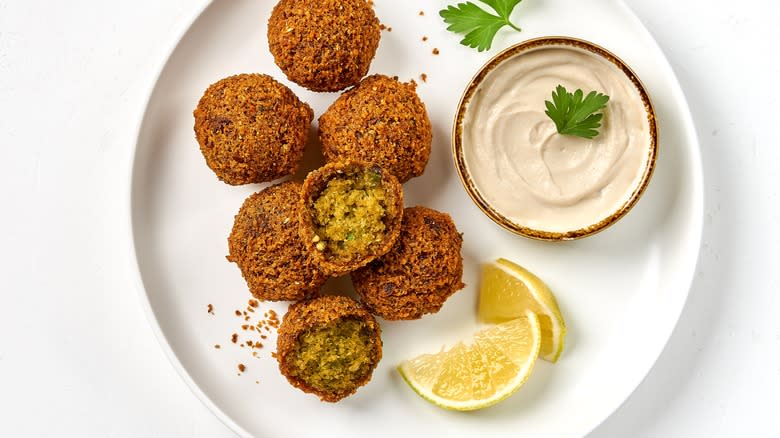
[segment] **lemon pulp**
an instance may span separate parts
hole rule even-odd
[[[494,323],[498,323],[522,316],[528,308],[538,315],[542,333],[541,358],[551,362],[557,362],[563,349],[566,332],[566,326],[556,299],[551,291],[544,282],[535,275],[522,267],[505,259],[499,259],[483,266],[480,293],[478,315],[482,321]]]
[[[531,311],[527,311],[521,317],[481,330],[475,334],[471,343],[467,344],[460,342],[451,349],[434,354],[424,354],[404,362],[398,367],[398,371],[413,390],[426,400],[446,409],[466,411],[479,409],[494,405],[514,393],[526,382],[538,357],[541,345],[541,331],[538,317]]]

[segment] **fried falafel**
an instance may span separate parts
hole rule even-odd
[[[291,90],[265,74],[240,74],[223,79],[208,87],[194,111],[195,123],[194,128],[197,140],[207,164],[221,180],[230,185],[238,185],[271,181],[295,172],[302,158],[313,116],[313,112],[309,105],[299,100]]]
[[[281,0],[274,8],[269,20],[267,33],[270,50],[276,63],[290,80],[313,91],[337,91],[356,84],[366,75],[379,43],[380,35],[380,25],[371,5],[364,0]]]
[[[402,183],[423,173],[431,153],[432,127],[425,106],[416,93],[414,84],[407,84],[383,75],[374,75],[364,79],[358,86],[341,95],[319,119],[319,135],[323,148],[323,154],[329,162],[352,159],[375,163],[389,170]]]
[[[461,254],[462,238],[449,215],[424,207],[405,208],[400,235],[392,249],[386,254],[351,274],[353,284],[362,303],[374,314],[388,320],[405,320],[421,318],[425,314],[438,312],[444,303],[452,294],[465,286],[462,281],[463,261]]]
[[[370,380],[373,372],[382,356],[381,330],[373,316],[359,303],[345,296],[322,296],[317,298],[292,304],[284,317],[278,331],[276,358],[281,372],[292,385],[306,392],[315,394],[323,401],[334,402],[353,394]]]
[[[330,163],[310,173],[304,181],[301,196],[300,230],[301,238],[321,270],[333,276],[349,273],[389,251],[399,234],[403,212],[403,192],[400,184],[394,176],[380,166],[357,161]]]
[[[300,201],[301,183],[290,181],[272,186],[252,195],[246,199],[235,218],[233,229],[228,239],[229,249],[228,260],[237,264],[253,296],[261,300],[281,301],[298,301],[316,294],[328,278],[317,266],[300,236],[298,224]]]

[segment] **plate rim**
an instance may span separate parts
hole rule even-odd
[[[157,60],[149,87],[145,87],[146,92],[141,113],[137,120],[133,138],[133,144],[129,153],[128,168],[126,172],[128,184],[125,193],[125,225],[129,255],[129,268],[132,274],[136,297],[143,310],[145,318],[166,358],[190,391],[218,420],[230,430],[242,437],[250,437],[254,436],[239,425],[216,404],[195,381],[183,365],[171,346],[158,321],[157,315],[152,307],[148,292],[145,285],[138,260],[134,214],[135,185],[134,180],[137,165],[138,149],[144,125],[148,115],[148,109],[161,78],[172,56],[187,33],[215,0],[201,0],[200,4],[194,6],[192,12],[173,31],[166,43],[162,58]]]
[[[172,348],[160,325],[151,303],[138,260],[134,215],[135,183],[139,144],[148,113],[149,105],[161,78],[172,56],[187,33],[215,0],[201,0],[171,34],[153,71],[152,79],[148,85],[142,108],[136,121],[132,147],[128,153],[126,176],[127,186],[125,190],[124,215],[125,244],[129,255],[128,266],[140,305],[157,342],[171,365],[197,399],[230,430],[242,437],[254,436],[238,424],[215,403],[194,380]],[[695,171],[691,176],[693,199],[690,217],[695,219],[695,235],[689,240],[695,254],[686,257],[687,263],[680,290],[686,290],[679,306],[669,318],[674,322],[668,325],[668,329],[652,355],[653,359],[637,372],[640,377],[610,410],[608,414],[583,430],[588,436],[619,410],[647,378],[666,348],[687,305],[701,254],[704,212],[704,182],[701,151],[701,147],[689,104],[678,78],[667,57],[650,32],[624,0],[610,0],[634,25],[665,61],[663,67],[675,82],[671,92],[684,104],[679,108],[681,120],[691,144],[691,169]]]
[[[671,92],[683,105],[679,108],[682,124],[686,127],[691,145],[691,167],[695,172],[691,177],[694,205],[692,205],[690,217],[695,218],[695,236],[690,240],[694,253],[692,257],[687,258],[688,265],[684,271],[688,274],[684,282],[685,294],[672,318],[673,323],[668,325],[668,329],[664,334],[664,340],[658,344],[657,349],[653,353],[654,359],[641,370],[641,375],[631,389],[614,407],[609,414],[595,423],[589,429],[585,435],[589,435],[597,429],[620,409],[636,391],[639,386],[645,382],[651,371],[655,366],[669,343],[678,325],[683,312],[687,306],[697,267],[700,262],[704,220],[704,175],[700,141],[688,100],[672,65],[660,46],[649,30],[624,0],[612,0],[640,31],[666,63],[661,67],[667,70],[674,82]],[[661,128],[659,126],[659,138]]]

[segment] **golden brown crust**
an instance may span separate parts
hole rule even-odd
[[[313,258],[322,270],[332,276],[338,276],[348,273],[365,265],[371,261],[385,254],[392,247],[399,235],[403,213],[403,193],[401,185],[393,175],[379,166],[358,161],[330,163],[310,173],[305,179],[301,193],[301,206],[299,219],[301,237],[309,253],[313,254]],[[316,249],[315,234],[315,227],[312,211],[314,203],[322,191],[327,187],[328,181],[337,176],[370,169],[376,172],[381,176],[382,184],[386,191],[387,203],[387,210],[384,218],[385,228],[384,237],[378,242],[371,245],[366,253],[358,254],[351,258],[338,258],[327,251],[320,251]]]
[[[269,47],[276,63],[290,80],[313,91],[337,91],[356,84],[366,75],[379,43],[380,35],[379,22],[370,4],[363,0],[281,0],[274,8],[268,23],[268,34]]]
[[[386,168],[396,176],[401,183],[423,173],[431,152],[432,128],[425,106],[416,93],[414,84],[405,84],[387,76],[373,75],[365,79],[356,87],[342,94],[319,119],[319,134],[325,157],[329,162],[353,159],[375,163]]]
[[[215,173],[220,180],[232,185],[266,182],[294,173],[297,169],[302,157],[313,115],[312,109],[305,103],[300,101],[291,90],[267,75],[257,74],[240,74],[223,79],[208,87],[194,111],[196,137],[207,164]]]
[[[373,316],[359,303],[348,297],[327,295],[312,299],[292,304],[283,319],[278,331],[276,358],[279,364],[279,369],[292,385],[306,392],[318,395],[322,401],[335,402],[355,393],[357,389],[370,381],[374,369],[381,359],[382,355],[381,329]],[[326,393],[313,388],[301,379],[292,375],[288,360],[288,356],[293,352],[300,335],[310,328],[323,326],[342,318],[349,318],[364,321],[371,332],[373,351],[370,371],[349,390],[332,393]]]
[[[227,258],[238,265],[252,295],[261,300],[277,301],[282,300],[295,301],[304,299],[317,293],[328,277],[319,270],[300,238],[298,224],[301,183],[289,181],[265,189],[248,197],[235,217],[234,225],[228,240],[230,254]]]
[[[438,312],[446,300],[455,292],[465,286],[462,282],[463,262],[461,254],[462,238],[449,215],[423,207],[405,208],[400,236],[390,252],[361,269],[352,273],[353,284],[363,304],[374,314],[389,320],[402,320],[417,319],[428,313]]]

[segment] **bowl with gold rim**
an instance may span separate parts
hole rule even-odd
[[[456,112],[452,144],[456,169],[469,196],[490,219],[511,232],[534,239],[553,241],[575,240],[598,233],[624,217],[640,199],[652,176],[657,156],[658,138],[655,113],[647,91],[631,68],[613,53],[588,41],[567,37],[545,37],[529,40],[507,48],[485,64],[467,85]],[[600,95],[609,99],[597,109],[592,100]]]

